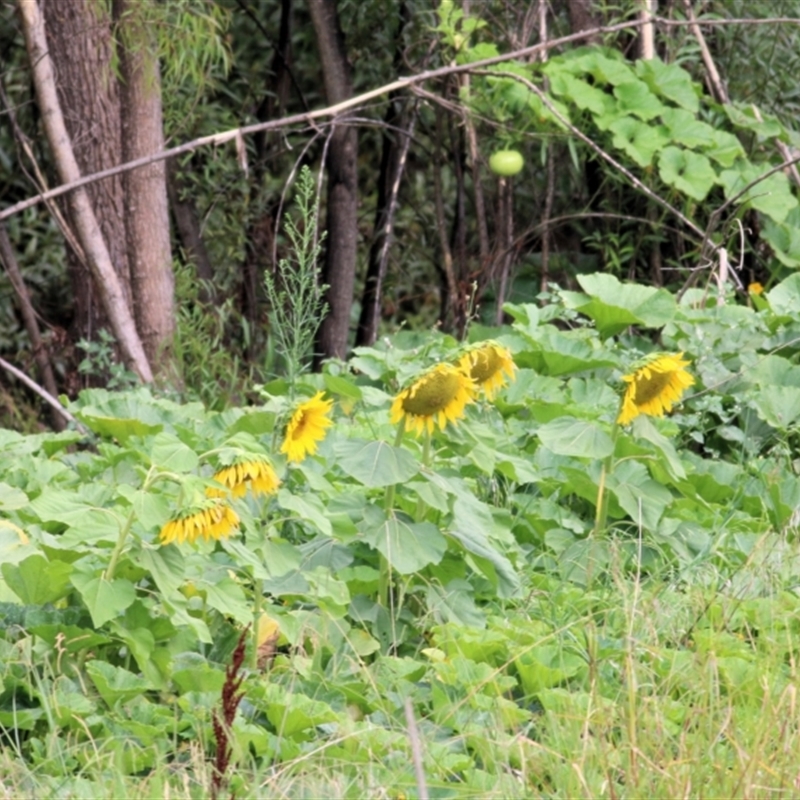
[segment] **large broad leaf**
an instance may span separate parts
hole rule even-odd
[[[614,95],[618,98],[620,111],[636,116],[645,121],[650,120],[663,113],[665,108],[656,95],[651,92],[645,82],[637,80],[633,80],[617,85],[614,90]]]
[[[717,141],[715,128],[707,123],[697,119],[695,115],[683,109],[670,108],[665,110],[661,116],[664,123],[668,128],[670,137],[675,141],[689,148],[701,148],[714,146]]]
[[[538,374],[552,377],[601,368],[617,366],[617,362],[609,358],[607,354],[592,347],[592,340],[587,340],[584,331],[559,332],[554,326],[547,325],[538,328],[535,335],[527,339],[525,348],[515,353],[514,359],[518,366],[531,368]],[[519,390],[513,385],[506,390],[506,401],[513,402],[509,398],[513,395],[519,396]],[[581,296],[587,304],[587,299]]]
[[[153,464],[165,470],[180,472],[191,472],[197,467],[199,459],[196,453],[173,434],[163,432],[157,434],[150,445],[150,456]]]
[[[332,528],[331,523],[326,514],[321,502],[315,495],[309,494],[302,496],[295,495],[285,488],[278,492],[278,503],[281,508],[295,512],[302,519],[311,523],[320,531],[328,536],[332,536]]]
[[[708,158],[703,155],[671,146],[665,148],[661,153],[659,159],[659,175],[664,182],[686,195],[698,201],[703,201],[718,179],[717,174]]]
[[[121,668],[100,660],[91,660],[86,665],[86,671],[101,696],[110,708],[118,702],[125,702],[144,693],[154,687],[142,677]]]
[[[345,439],[335,442],[334,449],[338,466],[348,475],[368,487],[381,487],[406,482],[416,475],[419,470],[419,464],[408,451],[390,445],[380,440]]]
[[[543,445],[558,455],[575,456],[593,459],[602,459],[610,455],[615,449],[611,438],[599,424],[570,417],[562,417],[553,420],[540,427],[537,433]]]
[[[154,580],[163,598],[169,598],[175,595],[185,579],[185,564],[182,552],[176,547],[167,547],[151,548],[143,547],[139,552],[138,561],[143,568],[147,569]]]
[[[695,115],[699,109],[698,90],[693,82],[689,73],[676,64],[666,64],[656,57],[651,59],[641,60],[636,63],[636,73],[648,86],[652,91],[672,101]]]
[[[20,489],[11,486],[3,482],[0,482],[0,508],[4,511],[10,511],[19,509],[28,505],[28,496]]]
[[[205,580],[197,580],[195,584],[199,590],[205,591],[207,604],[224,615],[232,617],[242,624],[248,624],[252,619],[252,608],[246,599],[242,587],[230,578],[227,577],[213,583]]]
[[[782,172],[776,172],[761,180],[746,191],[736,202],[740,205],[746,203],[779,223],[784,222],[789,212],[799,205],[791,190],[788,179]],[[739,161],[737,168],[724,170],[719,177],[720,182],[724,189],[726,199],[731,199],[743,191],[745,187],[769,171],[769,165],[757,165]]]
[[[610,113],[615,105],[613,97],[600,89],[579,78],[565,72],[554,72],[551,76],[551,90],[554,94],[565,96],[581,109],[590,111],[597,116],[604,115]]]
[[[73,565],[58,561],[49,562],[41,555],[33,554],[17,564],[3,563],[1,568],[3,577],[11,590],[27,605],[43,605],[54,602],[67,595],[71,589],[69,580]]]
[[[85,424],[88,428],[99,436],[117,440],[123,444],[132,436],[144,436],[156,433],[164,429],[162,424],[148,424],[136,418],[119,418],[103,416],[98,413],[93,413],[93,409],[88,408],[76,413],[77,418]]]
[[[380,552],[397,572],[404,574],[414,573],[431,564],[438,564],[446,551],[447,543],[443,535],[435,525],[427,522],[415,523],[402,514],[397,514],[387,519],[381,512],[368,515],[361,527],[365,541]]]
[[[770,425],[779,430],[785,430],[795,423],[800,417],[800,388],[793,386],[771,386],[756,393],[751,402],[760,417]]]
[[[794,269],[800,266],[800,226],[792,218],[796,213],[796,208],[787,217],[786,221],[778,224],[769,218],[765,218],[761,234],[772,250],[775,256],[783,265]],[[796,313],[800,306],[794,305],[794,310]]]
[[[650,478],[645,465],[629,460],[617,464],[613,472],[608,475],[607,484],[609,490],[617,500],[622,508],[636,524],[650,531],[655,530],[661,517],[673,498],[668,489]]]
[[[448,534],[458,541],[463,548],[474,557],[475,564],[487,578],[497,585],[499,595],[508,597],[515,595],[519,589],[519,578],[510,560],[497,548],[488,535],[488,527],[475,512],[474,504],[456,501],[453,508],[454,516],[453,522]]]
[[[648,167],[651,163],[655,153],[664,147],[671,141],[663,126],[657,126],[645,123],[628,116],[616,120],[609,125],[609,129],[614,135],[612,140],[615,147],[623,151],[642,168]]]
[[[595,320],[599,333],[604,338],[615,335],[631,325],[639,325],[645,327],[660,327],[672,320],[677,310],[674,297],[666,290],[635,284],[624,284],[612,275],[597,273],[578,276],[578,281],[586,294],[563,291],[561,295],[567,307],[573,308]]]
[[[135,588],[131,582],[125,579],[106,580],[102,575],[97,575],[92,571],[84,571],[77,569],[72,573],[70,580],[81,595],[91,615],[94,626],[98,628],[115,617],[131,605],[136,600],[136,593]]]
[[[800,315],[800,273],[795,272],[771,289],[766,295],[771,307],[776,314],[790,316],[796,316]]]

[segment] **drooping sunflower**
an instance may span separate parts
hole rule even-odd
[[[670,411],[675,403],[679,402],[684,391],[696,382],[686,369],[690,362],[683,360],[683,352],[675,354],[656,353],[649,356],[637,365],[631,373],[623,376],[622,380],[628,384],[622,401],[622,407],[617,420],[618,424],[627,424],[640,414],[647,414],[653,416],[661,416]]]
[[[212,478],[222,484],[236,497],[243,497],[249,487],[255,496],[259,494],[270,494],[276,491],[280,484],[280,480],[268,460],[264,457],[254,454],[249,454],[241,457],[234,463],[217,471]],[[225,490],[210,488],[206,491],[207,497],[221,497],[225,495]]]
[[[506,376],[511,380],[515,380],[515,373],[516,367],[509,351],[496,342],[489,340],[469,349],[460,357],[458,364],[461,368],[485,394],[490,401],[494,399],[495,395],[506,383]]]
[[[201,537],[207,541],[227,538],[239,525],[239,517],[230,506],[217,500],[208,500],[180,514],[166,523],[160,531],[160,539],[163,544],[174,542],[181,544],[186,541],[192,543]]]
[[[280,452],[286,454],[289,460],[293,462],[300,462],[308,455],[312,455],[316,452],[318,443],[325,438],[327,429],[334,423],[329,417],[333,404],[333,400],[323,400],[324,392],[319,392],[311,399],[299,405],[293,414],[287,426],[285,436]]]
[[[397,395],[391,407],[390,419],[393,424],[404,420],[406,429],[415,431],[417,436],[427,429],[428,433],[432,433],[436,422],[442,430],[448,421],[454,423],[463,416],[466,405],[475,399],[476,390],[474,382],[462,367],[441,362],[429,370]]]

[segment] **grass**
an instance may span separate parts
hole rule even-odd
[[[240,750],[231,785],[238,798],[418,798],[406,722],[387,710],[398,703],[391,690],[413,695],[429,797],[488,798],[795,797],[800,791],[797,678],[797,595],[784,588],[798,572],[799,547],[773,535],[763,536],[734,575],[708,572],[704,584],[669,584],[613,568],[612,580],[585,587],[545,580],[524,600],[497,606],[485,632],[447,625],[435,627],[431,644],[416,655],[424,674],[403,676],[395,658],[392,677],[366,661],[334,658],[315,678],[316,668],[305,664],[308,681],[289,676],[303,660],[297,655],[279,655],[271,672],[256,681],[278,685],[293,696],[322,702],[354,685],[378,696],[360,701],[375,710],[365,716],[356,699],[334,722],[315,725],[290,758],[282,758],[280,736],[276,737],[272,767]],[[113,741],[78,736],[54,736],[41,743],[39,765],[17,759],[12,741],[0,753],[3,798],[201,798],[209,795],[211,767],[198,741],[180,742],[178,752],[167,753],[159,740],[152,764],[138,774],[126,774]],[[51,768],[54,759],[63,766],[62,774]]]

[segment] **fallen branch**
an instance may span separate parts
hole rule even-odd
[[[69,422],[74,423],[76,427],[81,433],[85,434],[89,432],[73,415],[64,408],[57,399],[20,370],[0,357],[0,366],[19,380],[43,399],[56,411]]]

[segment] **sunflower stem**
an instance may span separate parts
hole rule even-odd
[[[612,448],[611,452],[604,460],[601,467],[596,506],[596,515],[593,535],[596,539],[605,530],[607,522],[608,502],[608,490],[607,483],[609,477],[613,472],[615,462],[614,457],[619,430],[619,426],[615,421],[611,431]]]
[[[379,586],[378,593],[379,603],[385,608],[389,609],[389,594],[391,587],[391,566],[387,558],[382,554],[380,554],[379,565]],[[384,509],[387,521],[393,513],[393,509],[396,492],[396,484],[391,484],[386,487],[384,498]],[[402,418],[399,423],[395,439],[394,446],[399,447],[402,442],[403,436],[405,432],[405,418]]]
[[[135,508],[132,504],[129,514],[121,528],[116,544],[110,558],[108,566],[105,572],[105,580],[110,582],[113,578],[126,541],[132,525],[135,515]],[[142,491],[146,491],[150,486],[159,476],[152,477],[156,467],[154,466],[149,470],[142,487]]]
[[[254,580],[254,602],[253,609],[252,644],[251,667],[254,672],[258,669],[259,624],[263,600],[264,584],[264,580]]]

